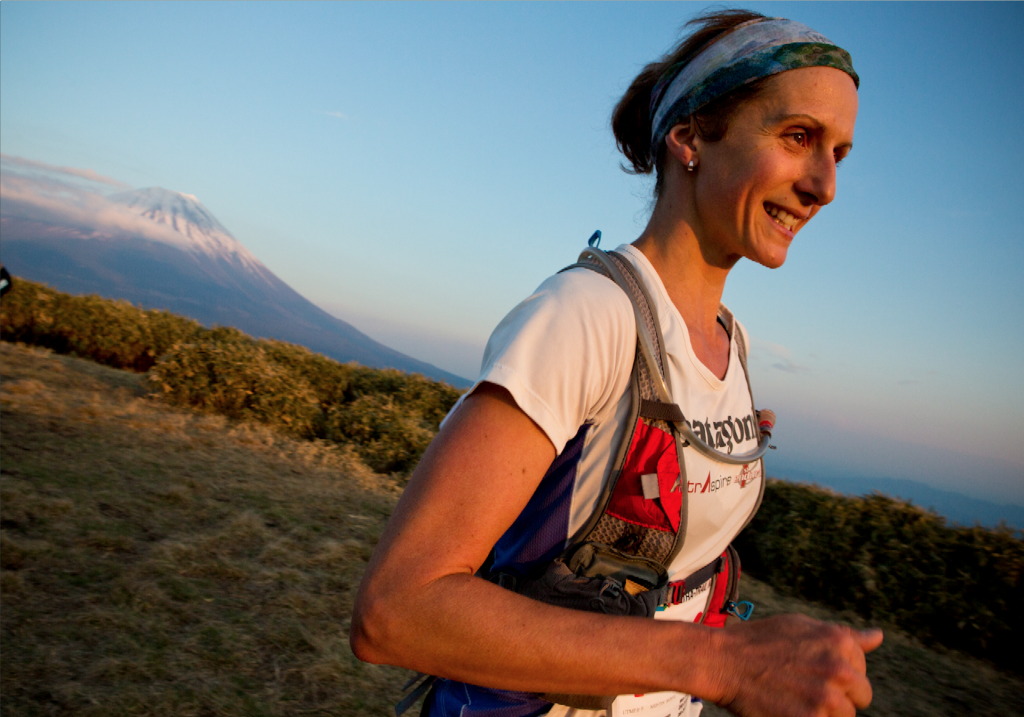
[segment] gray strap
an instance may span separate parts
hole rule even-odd
[[[637,343],[633,367],[633,400],[640,417],[652,421],[662,423],[661,428],[674,437],[682,485],[687,485],[683,448],[686,444],[676,427],[685,424],[681,409],[676,404],[663,401],[655,384],[656,380],[668,390],[669,382],[664,354],[664,339],[654,308],[653,302],[641,277],[629,261],[616,252],[585,251],[576,265],[593,270],[612,280],[629,296],[637,324]],[[669,541],[649,539],[648,533],[659,533],[646,527],[630,526],[628,532],[636,536],[629,548],[611,541],[612,546],[625,552],[640,554],[655,560],[666,567],[681,550],[685,539],[688,520],[688,493],[682,491],[679,528]],[[603,534],[602,525],[622,522],[606,514],[608,501],[618,479],[627,448],[632,439],[630,434],[620,447],[619,458],[613,469],[613,480],[606,485],[594,514],[574,540],[581,536],[591,541],[594,534]],[[645,340],[649,344],[646,350],[641,347]],[[651,358],[650,362],[644,358],[649,353]],[[621,527],[611,532],[622,532]]]
[[[620,257],[589,247],[580,254],[582,261],[594,260],[602,263],[611,276],[630,297],[636,317],[638,340],[645,361],[636,363],[642,371],[644,362],[648,368],[642,375],[651,380],[655,394],[661,401],[670,402],[672,393],[664,374],[660,346],[655,346],[656,341],[663,343],[658,322],[648,320],[646,313],[653,313],[653,306],[643,284],[630,264]],[[762,457],[769,448],[770,435],[763,434],[756,449],[745,454],[728,454],[717,450],[695,434],[687,421],[674,422],[677,441],[686,443],[712,460],[723,463],[738,465],[749,464]],[[650,333],[652,323],[657,335]],[[644,301],[638,300],[641,295]],[[645,394],[644,398],[651,397]]]
[[[642,399],[640,409],[640,415],[643,417],[668,422],[684,421],[684,416],[678,404],[672,403],[666,403],[654,400]]]
[[[757,413],[747,366],[747,348],[743,332],[736,324],[736,320],[733,316],[733,332],[737,345],[740,362],[743,369],[751,402],[752,412],[756,422]],[[740,530],[741,533],[752,521],[758,511],[763,500],[767,478],[763,455],[759,460],[761,468],[761,478],[758,497],[752,510]]]
[[[395,711],[396,717],[400,717],[405,712],[423,696],[436,680],[438,678],[422,673],[418,673],[407,682],[403,689],[407,689],[418,681],[422,680],[414,690],[408,694],[399,702],[395,706]]]

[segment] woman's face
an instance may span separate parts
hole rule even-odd
[[[732,116],[725,136],[716,143],[693,139],[699,169],[695,175],[695,227],[706,248],[721,254],[720,259],[726,264],[743,256],[771,268],[782,266],[795,234],[826,204],[834,199],[836,188],[836,167],[852,146],[858,103],[857,91],[851,78],[839,69],[816,67],[786,71],[769,79],[759,96],[741,106]]]

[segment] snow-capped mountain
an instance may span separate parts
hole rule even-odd
[[[173,230],[168,236],[169,242],[189,251],[233,261],[258,273],[266,271],[264,265],[221,224],[199,201],[194,195],[177,192],[158,187],[151,187],[114,195],[108,199],[129,211]]]
[[[312,304],[279,279],[240,242],[194,196],[155,187],[104,197],[97,194],[65,200],[52,193],[35,202],[30,192],[7,190],[0,196],[0,226],[2,230],[2,261],[12,275],[46,283],[60,290],[128,300],[148,308],[165,309],[197,319],[205,325],[234,326],[252,335],[294,342],[341,361],[355,361],[372,367],[388,367],[419,373],[460,386],[469,385],[465,379],[390,349]]]

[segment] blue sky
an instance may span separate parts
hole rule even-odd
[[[622,173],[608,124],[611,108],[640,68],[672,46],[684,21],[706,6],[695,4],[20,3],[0,2],[0,151],[14,157],[92,170],[136,187],[159,186],[194,194],[267,266],[306,297],[394,347],[467,377],[475,372],[488,333],[507,311],[553,271],[572,262],[594,228],[603,230],[605,248],[636,238],[649,211],[651,181]],[[850,50],[862,81],[855,148],[840,170],[838,197],[801,232],[784,267],[774,271],[743,263],[732,274],[724,298],[755,338],[752,369],[758,403],[778,409],[778,451],[768,471],[800,470],[910,478],[988,498],[1024,503],[1024,288],[1024,230],[1020,221],[1024,174],[1024,3],[746,3],[746,7],[803,21]]]

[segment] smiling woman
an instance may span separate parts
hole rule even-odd
[[[872,699],[863,656],[882,641],[878,630],[863,633],[791,615],[720,631],[729,614],[738,614],[739,561],[729,543],[755,514],[764,486],[763,455],[774,419],[754,409],[746,367],[748,337],[721,299],[728,273],[742,257],[769,267],[782,266],[796,233],[835,196],[836,166],[852,147],[859,81],[847,52],[798,22],[727,10],[698,18],[695,31],[665,58],[644,68],[616,109],[613,122],[617,143],[637,173],[657,172],[656,207],[641,237],[607,255],[592,248],[582,263],[550,278],[506,317],[491,336],[477,383],[454,407],[415,472],[372,559],[357,600],[350,636],[360,659],[397,664],[437,676],[423,712],[430,715],[699,715],[702,697],[742,715],[852,715]]]
[[[665,135],[666,152],[688,167],[691,161],[703,171],[681,189],[687,196],[682,217],[702,247],[704,259],[722,268],[731,268],[741,256],[772,268],[782,265],[793,237],[823,207],[835,198],[837,164],[850,151],[857,109],[857,90],[849,75],[827,67],[800,68],[768,78],[757,96],[740,106],[730,117],[729,130],[720,141],[705,142],[691,125],[677,124]],[[668,233],[650,226],[641,241]],[[677,216],[668,216],[667,221],[677,223]]]

